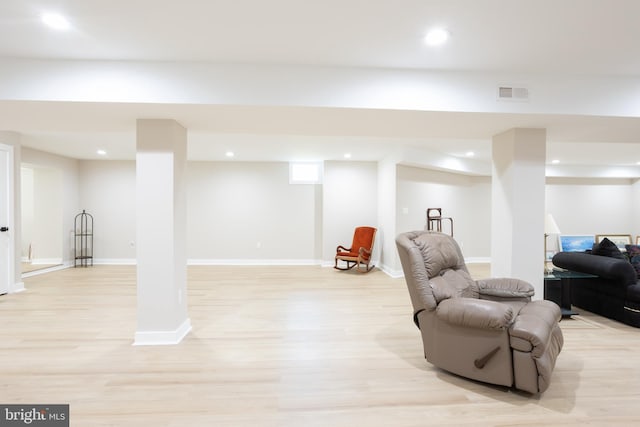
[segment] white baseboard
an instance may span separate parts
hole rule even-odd
[[[14,283],[9,290],[9,293],[18,293],[22,292],[26,290],[24,283],[25,282],[16,282],[18,283]]]
[[[210,265],[215,266],[215,265],[248,266],[292,266],[315,265],[322,265],[321,261],[309,259],[189,259],[187,262],[188,265]]]
[[[372,264],[374,268],[378,268],[379,269],[390,277],[395,278],[403,277],[403,272],[400,270],[399,272],[392,270],[381,264],[379,262],[373,261]],[[324,267],[329,267],[333,268],[335,265],[335,261],[331,261],[327,262],[322,262],[321,266]]]
[[[53,265],[62,264],[63,262],[62,258],[39,258],[35,259],[32,259],[31,262],[32,265],[49,265],[49,264]]]
[[[74,265],[68,262],[66,262],[63,264],[55,265],[51,267],[32,271],[30,272],[25,272],[21,274],[21,278],[26,278],[43,274],[61,270],[72,267]]]
[[[334,267],[335,265],[335,260],[331,260],[327,261],[321,261],[321,264],[319,264],[323,267]],[[378,267],[379,264],[379,260],[372,260],[371,265]]]
[[[404,277],[404,273],[402,269],[398,270],[388,268],[386,265],[380,265],[379,267],[382,271],[388,275],[393,278],[400,278]],[[470,257],[465,259],[465,264],[484,263],[491,263],[491,257]]]
[[[187,265],[214,266],[294,266],[317,265],[324,267],[334,267],[334,261],[326,261],[311,259],[187,259]],[[94,260],[94,265],[137,265],[137,260],[134,258],[120,258],[116,259],[98,258]],[[404,277],[403,271],[390,268],[387,266],[374,261],[373,264],[389,276],[393,278],[399,278]],[[23,274],[22,277],[28,277],[35,275],[70,267],[73,267],[73,261],[58,266],[33,272]],[[465,259],[466,264],[483,263],[491,263],[491,257],[470,257]],[[49,260],[34,260],[33,264],[43,263],[48,264],[51,262],[40,262]],[[59,259],[57,263],[62,263]]]
[[[187,259],[187,265],[204,265],[217,266],[228,265],[249,266],[282,265],[286,266],[289,265],[293,266],[298,265],[320,265],[322,261],[310,259]],[[135,258],[117,259],[107,259],[99,258],[94,260],[94,265],[137,265],[137,261]]]
[[[470,258],[465,258],[465,263],[467,264],[480,263],[491,263],[491,258],[489,257],[468,257]]]
[[[392,278],[400,278],[404,277],[404,274],[402,270],[398,270],[392,269],[385,265],[380,265],[379,268],[386,274]]]
[[[115,259],[105,258],[96,258],[92,261],[94,265],[137,265],[137,258],[119,258]]]
[[[176,330],[170,331],[140,331],[136,332],[133,346],[155,345],[174,345],[179,344],[182,340],[192,329],[190,319],[186,319]]]

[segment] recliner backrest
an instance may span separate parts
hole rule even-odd
[[[470,277],[459,246],[451,236],[436,231],[417,231],[399,234],[396,241],[415,313],[421,309],[434,310],[439,302],[448,298],[463,297],[478,298],[478,290],[476,282]],[[411,277],[407,277],[407,272],[410,272]]]
[[[440,275],[441,272],[450,269],[456,270],[461,269],[466,270],[463,257],[456,242],[450,236],[436,232],[429,232],[421,235],[412,240],[420,250],[423,258],[428,276],[432,278]]]
[[[427,274],[430,279],[430,285],[437,303],[448,298],[463,297],[478,298],[478,286],[470,276],[458,244],[451,236],[438,232],[430,232],[421,235],[414,239],[422,254]]]

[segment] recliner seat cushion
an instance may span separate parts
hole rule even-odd
[[[477,285],[466,271],[462,270],[457,270],[447,269],[440,274],[442,275],[430,279],[430,284],[435,298],[438,303],[446,299],[451,298],[465,297],[468,298],[478,298],[479,296]]]

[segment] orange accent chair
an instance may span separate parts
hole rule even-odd
[[[373,227],[364,226],[355,228],[353,240],[350,249],[340,245],[336,248],[335,264],[334,268],[341,270],[349,270],[355,266],[358,272],[364,273],[369,271],[375,266],[371,263],[371,257],[377,229]],[[338,260],[346,262],[347,267],[338,267]]]

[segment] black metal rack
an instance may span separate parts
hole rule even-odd
[[[84,209],[80,214],[76,215],[74,222],[74,255],[75,253],[74,267],[81,266],[86,267],[93,264],[93,216],[87,213]]]

